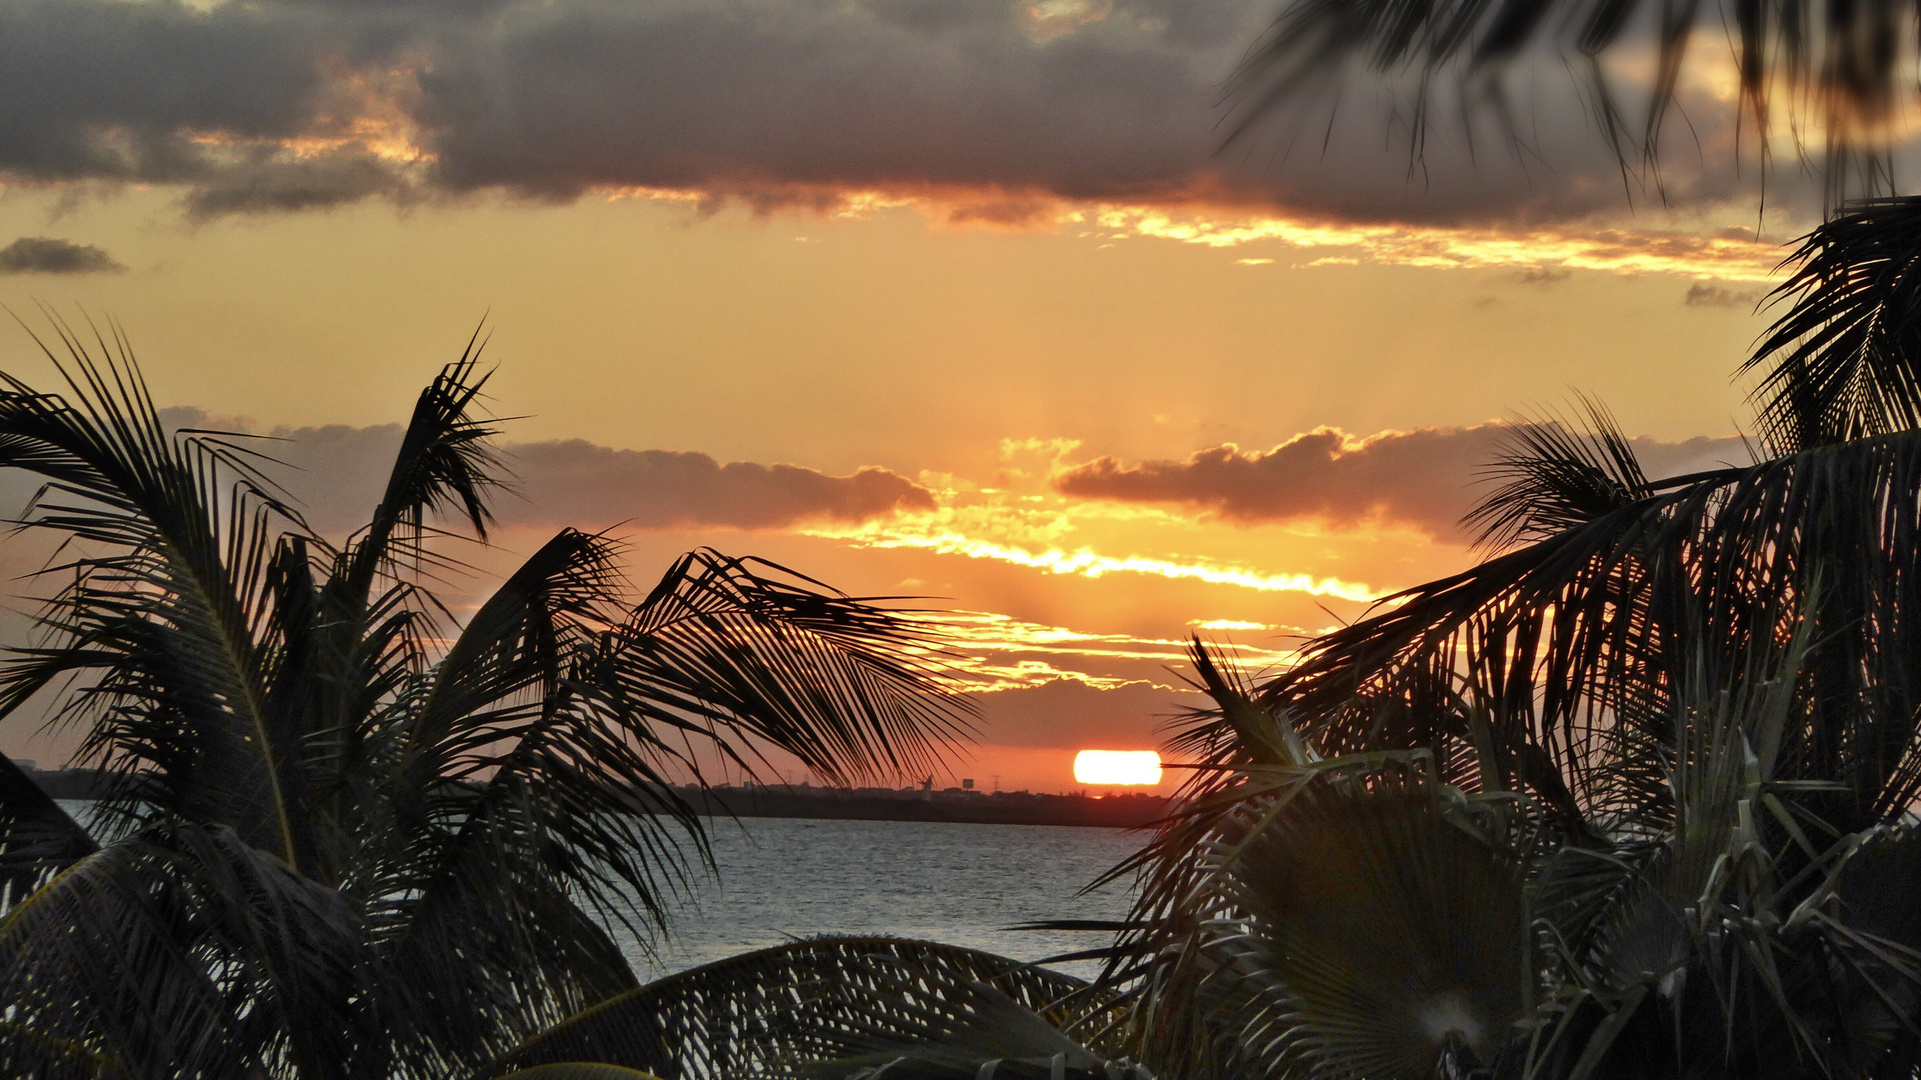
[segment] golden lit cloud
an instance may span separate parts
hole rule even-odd
[[[1155,239],[1227,250],[1259,244],[1291,249],[1304,256],[1294,267],[1313,268],[1370,264],[1456,270],[1580,270],[1620,274],[1663,274],[1754,283],[1770,279],[1781,257],[1777,243],[1756,239],[1750,228],[1702,223],[1664,228],[1632,227],[1605,223],[1547,228],[1348,222],[1291,215],[1279,209],[1214,204],[1210,197],[1175,188],[1138,203],[1079,204],[1040,193],[1021,194],[948,185],[916,185],[888,190],[852,190],[819,185],[790,185],[748,192],[630,187],[603,190],[608,197],[657,199],[711,206],[716,200],[736,197],[762,212],[792,211],[861,220],[879,211],[909,206],[939,225],[1069,233],[1095,243]],[[1246,266],[1275,265],[1275,256],[1239,256],[1233,261]]]
[[[1275,628],[1265,623],[1228,619],[1195,620],[1189,624],[1197,630],[1220,631],[1263,631]]]
[[[908,548],[1008,563],[1052,573],[1098,579],[1112,574],[1137,574],[1231,586],[1265,592],[1289,592],[1361,602],[1375,601],[1383,592],[1363,583],[1304,573],[1275,573],[1205,560],[1184,561],[1149,557],[1104,555],[1085,547],[1070,551],[1055,547],[1038,550],[969,536],[940,528],[925,515],[910,515],[897,520],[849,528],[801,529],[803,535],[831,538],[864,548]]]
[[[947,635],[972,651],[993,654],[1042,654],[1065,657],[1146,660],[1175,664],[1184,662],[1189,642],[1184,638],[1154,638],[1115,633],[1098,633],[1030,622],[1000,613],[969,611],[944,612],[937,621]],[[1219,647],[1247,663],[1264,666],[1289,663],[1295,658],[1291,652],[1224,642]],[[1225,620],[1190,623],[1198,629],[1275,630],[1268,624]],[[1078,679],[1078,674],[1063,674]]]
[[[1582,229],[1471,228],[1301,220],[1282,215],[1116,205],[1097,208],[1089,216],[1107,238],[1150,237],[1220,248],[1232,248],[1258,242],[1275,242],[1308,252],[1330,248],[1351,249],[1351,254],[1317,256],[1305,266],[1345,265],[1361,262],[1441,269],[1574,269],[1621,273],[1666,273],[1744,281],[1767,281],[1780,259],[1778,246],[1756,240],[1746,230],[1718,229],[1706,233],[1602,227]]]

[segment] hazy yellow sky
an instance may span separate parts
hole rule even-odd
[[[1766,321],[1752,312],[1778,251],[1736,228],[1754,209],[1710,146],[1669,209],[1628,200],[1588,149],[1558,172],[1407,181],[1406,156],[1375,143],[1288,168],[1233,172],[1212,155],[1208,91],[1267,4],[732,4],[725,7],[505,0],[469,17],[423,3],[376,27],[353,5],[39,1],[0,16],[0,72],[23,54],[54,73],[46,124],[0,112],[0,301],[37,326],[36,303],[121,322],[163,403],[302,440],[300,488],[321,524],[349,525],[413,395],[485,315],[498,374],[490,388],[523,477],[494,572],[560,524],[626,524],[637,579],[695,544],[773,557],[855,593],[924,593],[959,611],[984,718],[983,743],[955,774],[1050,790],[1069,787],[1072,749],[1152,747],[1157,716],[1176,706],[1182,641],[1192,633],[1238,643],[1253,666],[1282,663],[1293,638],[1358,614],[1370,598],[1461,567],[1470,556],[1455,524],[1506,419],[1596,395],[1661,470],[1739,459],[1744,391],[1729,376]],[[94,56],[69,25],[130,18],[120,49],[246,50],[252,61],[213,89],[159,52],[92,97],[63,91],[121,54]],[[33,380],[45,374],[25,331],[0,330],[0,364]],[[58,751],[17,722],[0,743],[29,757]],[[674,50],[727,59],[713,92]],[[605,40],[629,41],[640,54],[606,59]]]

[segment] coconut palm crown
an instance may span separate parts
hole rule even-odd
[[[443,608],[434,588],[457,570],[445,521],[486,538],[503,471],[476,403],[486,381],[475,341],[420,394],[382,496],[364,527],[337,544],[306,527],[258,444],[236,435],[166,428],[121,336],[81,338],[61,324],[52,358],[66,385],[55,395],[0,373],[0,464],[42,482],[18,525],[55,541],[35,640],[0,663],[0,717],[44,701],[54,727],[79,731],[78,762],[103,770],[105,788],[91,818],[77,823],[8,761],[0,779],[0,1074],[93,1077],[444,1077],[480,1068],[534,1032],[637,983],[608,927],[625,926],[645,944],[706,856],[700,817],[667,786],[723,759],[752,773],[772,746],[835,781],[921,768],[968,725],[928,624],[885,602],[849,597],[772,564],[701,550],[681,557],[645,595],[630,595],[613,539],[559,530],[463,619]]]

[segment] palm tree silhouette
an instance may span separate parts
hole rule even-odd
[[[968,711],[947,680],[941,638],[906,611],[836,592],[774,564],[701,550],[681,557],[645,596],[630,596],[615,540],[563,528],[463,620],[448,614],[434,588],[453,563],[444,518],[485,539],[501,468],[475,404],[486,382],[476,340],[421,393],[380,501],[367,525],[337,546],[305,527],[256,443],[216,432],[166,430],[122,337],[82,339],[58,323],[64,394],[47,394],[0,374],[0,464],[43,481],[21,527],[59,541],[36,639],[0,665],[0,716],[51,693],[53,723],[83,732],[79,760],[104,769],[105,789],[91,819],[77,823],[8,761],[0,769],[0,1065],[5,1075],[157,1077],[443,1077],[481,1068],[534,1032],[637,984],[607,925],[626,925],[646,941],[707,855],[701,819],[671,788],[718,757],[753,774],[774,747],[832,781],[923,768],[967,728]]]
[[[1911,1077],[1921,1065],[1921,924],[1902,897],[1921,895],[1921,839],[1912,817],[1921,793],[1921,398],[1911,274],[1921,260],[1921,199],[1851,203],[1803,241],[1776,296],[1788,307],[1740,370],[1758,373],[1756,461],[1683,477],[1649,478],[1602,407],[1584,403],[1585,422],[1522,425],[1492,472],[1501,482],[1470,515],[1492,557],[1463,572],[1386,598],[1373,615],[1308,643],[1297,666],[1253,688],[1196,643],[1194,661],[1215,707],[1189,717],[1171,743],[1198,767],[1181,810],[1119,874],[1141,874],[1138,905],[1120,933],[1107,981],[1129,993],[1134,1052],[1166,1076],[1493,1077]]]

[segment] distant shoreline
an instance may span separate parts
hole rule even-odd
[[[866,788],[852,790],[801,785],[712,787],[675,787],[674,793],[703,816],[790,818],[1125,828],[1145,826],[1162,816],[1167,798],[1143,792],[1098,796],[1012,792],[986,793],[956,788],[942,790]],[[99,774],[89,769],[23,770],[52,798],[80,800],[95,797]]]
[[[782,785],[773,787],[697,789],[680,787],[676,792],[705,816],[806,818],[1130,828],[1144,826],[1160,818],[1167,804],[1166,797],[1143,793],[1115,794],[1098,797],[1010,792],[986,793],[948,789],[944,791],[875,789],[846,790]]]

